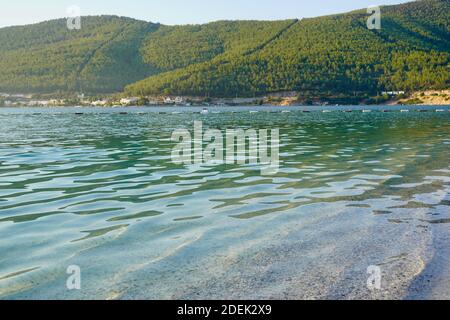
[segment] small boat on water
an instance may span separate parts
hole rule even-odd
[[[363,113],[370,113],[373,111],[371,110],[362,110]]]
[[[292,111],[287,110],[283,110],[282,113],[290,113]]]
[[[250,114],[254,114],[259,112],[257,111],[254,110],[250,111]]]
[[[209,114],[209,110],[207,108],[203,108],[201,112],[199,113],[202,114],[204,115]]]
[[[329,110],[323,110],[322,113],[330,113],[333,111]]]
[[[404,112],[408,112],[410,111],[406,109],[403,109],[399,111],[403,113]]]
[[[445,112],[445,110],[443,109],[437,109],[436,112]]]

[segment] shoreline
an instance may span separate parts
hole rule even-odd
[[[363,108],[375,109],[384,107],[387,110],[394,110],[400,108],[419,108],[427,109],[435,107],[441,107],[446,108],[450,107],[450,103],[446,104],[381,104],[359,105],[302,105],[298,104],[286,106],[272,104],[258,105],[246,104],[238,105],[223,105],[219,104],[197,105],[167,105],[163,104],[157,105],[149,105],[107,106],[81,105],[60,105],[48,106],[36,105],[30,106],[24,105],[4,106],[0,106],[0,110],[9,109],[68,109],[72,108],[77,109],[87,109],[92,108],[109,110],[110,109],[129,109],[133,108],[146,109],[158,109],[162,108],[171,109],[177,108],[182,109],[197,108],[213,108],[217,109],[240,108],[253,108],[257,109],[268,108],[276,108],[282,110],[296,109],[303,108],[309,110],[313,110],[315,109],[319,111],[325,109],[334,110],[338,110],[347,108],[349,110],[357,110]]]
[[[303,96],[298,92],[286,92],[272,93],[251,98],[238,97],[234,98],[229,98],[186,96],[125,96],[119,93],[105,95],[98,98],[81,95],[74,99],[69,96],[38,95],[28,94],[14,94],[0,93],[0,107],[98,107],[112,108],[137,106],[146,107],[160,107],[164,106],[171,107],[230,107],[247,106],[258,107],[262,106],[281,107],[325,107],[376,106],[380,105],[389,106],[450,106],[450,90],[429,90],[406,93],[402,91],[385,93],[373,97],[368,94],[357,96],[351,96],[325,95]]]

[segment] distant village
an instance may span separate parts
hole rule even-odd
[[[171,106],[195,106],[216,105],[220,106],[231,105],[239,105],[274,104],[289,105],[295,101],[297,96],[295,92],[275,94],[269,97],[239,98],[227,98],[190,97],[172,96],[167,96],[153,97],[149,96],[135,97],[108,97],[98,98],[79,95],[74,98],[37,98],[33,95],[29,94],[14,94],[0,93],[0,98],[4,107],[35,107],[80,106],[107,107],[140,106],[159,106],[164,105]]]
[[[165,105],[163,104],[172,105],[191,105],[194,103],[203,103],[199,100],[190,100],[180,97],[174,97],[152,98],[147,97],[101,98],[87,97],[83,95],[80,95],[75,98],[50,98],[46,99],[42,98],[37,98],[30,94],[14,94],[0,93],[0,98],[4,107],[31,107],[35,106],[42,107],[71,106],[87,106],[102,107],[137,106]]]
[[[199,97],[177,96],[157,96],[125,97],[117,95],[99,97],[80,95],[64,98],[57,98],[44,95],[18,94],[0,93],[0,107],[61,107],[65,106],[94,107],[111,107],[144,106],[223,106],[267,105],[276,106],[311,105],[316,106],[362,104],[426,104],[437,105],[450,104],[450,90],[430,90],[418,92],[408,93],[404,91],[391,91],[381,92],[375,97],[371,97],[359,95],[351,96],[345,95],[331,96],[320,96],[308,95],[294,91],[274,93],[264,96],[249,98],[219,98]]]

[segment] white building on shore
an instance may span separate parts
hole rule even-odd
[[[165,98],[164,99],[164,104],[183,104],[185,102],[183,97],[177,97],[173,98],[171,97],[167,97]]]
[[[91,105],[94,106],[107,106],[105,105],[109,102],[106,100],[99,100],[91,102]]]
[[[124,105],[131,105],[136,103],[140,100],[139,99],[138,97],[132,97],[128,98],[122,98],[120,101],[121,104]]]
[[[382,95],[396,96],[405,94],[405,91],[390,91],[386,92],[382,92]]]

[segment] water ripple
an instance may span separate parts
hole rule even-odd
[[[377,262],[390,267],[393,274],[402,270],[406,281],[420,270],[431,235],[429,228],[449,225],[450,170],[448,152],[450,129],[449,113],[363,113],[279,112],[230,112],[212,113],[206,117],[194,113],[166,114],[155,117],[143,117],[136,114],[119,115],[115,112],[86,112],[86,117],[75,117],[68,110],[54,116],[45,109],[38,116],[23,112],[0,112],[0,231],[0,297],[69,298],[172,298],[227,297],[281,298],[289,293],[297,297],[304,293],[317,298],[333,295],[333,283],[341,283],[345,270],[359,270],[364,278],[366,267]],[[178,166],[170,162],[172,130],[185,126],[192,129],[194,120],[203,120],[206,126],[223,130],[227,128],[266,128],[268,124],[280,128],[280,171],[274,176],[261,176],[258,166],[204,165]],[[64,290],[66,267],[75,263],[86,269],[83,279],[90,285],[82,292],[71,293]],[[311,284],[320,277],[319,270],[330,277],[319,287]],[[390,294],[396,295],[402,286],[393,281]],[[365,297],[366,293],[355,289],[354,296]],[[312,268],[318,272],[304,273]]]

